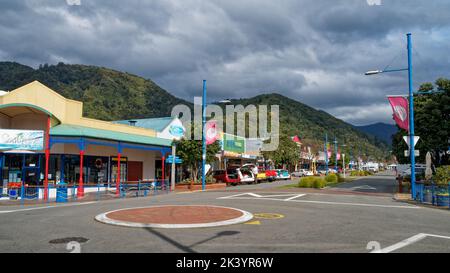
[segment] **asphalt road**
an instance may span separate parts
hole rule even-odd
[[[49,241],[71,237],[82,237],[88,241],[81,244],[81,252],[225,252],[229,253],[244,252],[356,252],[368,253],[376,248],[386,252],[450,252],[450,211],[419,207],[394,201],[393,197],[351,194],[355,187],[367,185],[381,191],[387,191],[394,179],[390,176],[380,175],[359,180],[342,186],[345,194],[334,194],[327,191],[311,192],[306,191],[278,189],[279,185],[291,183],[290,181],[267,184],[231,187],[224,191],[204,192],[163,195],[137,199],[110,200],[92,203],[72,204],[48,207],[0,207],[0,252],[68,252],[66,243],[54,244]],[[117,227],[96,222],[93,218],[98,214],[116,209],[170,204],[206,204],[233,207],[255,213],[271,213],[280,214],[283,218],[273,219],[257,219],[249,223],[223,227],[179,230],[151,229]]]

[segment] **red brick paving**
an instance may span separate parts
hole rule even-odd
[[[167,206],[163,207],[155,207],[131,209],[123,210],[109,213],[105,216],[113,220],[147,224],[196,224],[216,222],[230,220],[240,217],[244,214],[238,210],[219,207],[203,206]]]

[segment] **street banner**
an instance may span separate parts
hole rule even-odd
[[[207,122],[205,130],[206,132],[205,136],[206,138],[206,144],[209,145],[210,145],[214,143],[218,140],[219,135],[217,129],[217,122],[213,120],[212,120],[208,122]]]
[[[395,96],[391,96],[393,97],[388,97],[390,103],[393,110],[393,117],[399,127],[408,131],[409,131],[409,119],[408,102],[407,98],[403,97]]]
[[[19,130],[0,129],[0,150],[27,150],[36,151],[43,150],[44,146],[44,131]]]

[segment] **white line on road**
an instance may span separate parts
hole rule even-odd
[[[6,211],[0,211],[0,214],[5,214],[10,213],[27,211],[38,210],[53,208],[57,208],[68,207],[76,206],[87,205],[97,203],[96,201],[92,202],[88,202],[72,204],[61,205],[53,206],[38,207],[23,209],[12,210]]]
[[[395,208],[414,209],[420,209],[420,207],[411,205],[407,206],[389,205],[370,204],[360,203],[356,203],[334,202],[323,201],[301,200],[283,200],[271,198],[260,198],[244,197],[234,196],[230,196],[227,198],[217,198],[219,199],[250,200],[265,200],[280,201],[284,201],[302,203],[327,204],[325,205],[338,205],[357,206],[372,207],[391,208]]]
[[[297,195],[292,197],[284,200],[285,201],[291,201],[291,200],[305,196],[307,194],[299,194]]]
[[[240,193],[242,194],[238,194],[230,196],[223,197],[217,198],[220,199],[231,199],[237,197],[239,197],[245,195],[249,195],[257,198],[261,198],[262,196],[257,194],[251,193]]]
[[[437,238],[446,239],[450,240],[450,237],[446,236],[437,235],[431,234],[420,233],[391,246],[378,250],[371,252],[372,253],[389,253],[407,246],[418,242],[426,238],[427,237],[432,237]]]

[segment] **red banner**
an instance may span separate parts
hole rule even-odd
[[[389,100],[393,111],[393,117],[399,127],[408,131],[409,131],[409,119],[408,102],[407,98],[403,97],[388,97]]]
[[[206,144],[209,145],[210,145],[217,141],[218,137],[217,124],[217,122],[213,120],[207,122],[205,132],[206,130],[205,138],[206,136]]]

